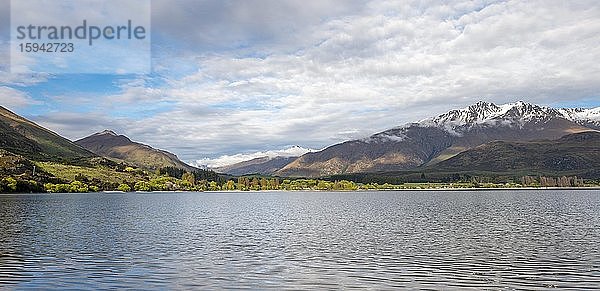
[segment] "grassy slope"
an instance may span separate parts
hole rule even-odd
[[[568,135],[558,140],[548,141],[520,142],[509,142],[499,141],[491,142],[461,153],[454,157],[430,167],[436,171],[463,171],[467,169],[474,171],[501,172],[527,171],[532,172],[585,172],[593,169],[600,168],[600,132],[591,131],[582,133]]]
[[[178,160],[176,157],[172,156],[165,152],[147,147],[136,145],[128,145],[126,146],[120,146],[112,149],[110,157],[113,158],[131,163],[139,167],[149,168],[154,169],[164,167],[171,167],[182,168],[188,170],[193,170],[191,167]]]
[[[0,134],[2,138],[0,146],[4,149],[32,160],[64,162],[68,163],[85,164],[97,156],[89,151],[79,146],[51,131],[13,113],[0,106]]]
[[[118,184],[127,182],[131,183],[144,179],[144,175],[139,173],[133,172],[132,173],[115,171],[114,169],[100,166],[92,168],[93,167],[87,167],[68,165],[50,162],[38,162],[37,165],[45,171],[65,181],[72,181],[76,180],[76,175],[82,175],[89,179],[98,179],[104,182],[114,184]]]
[[[76,141],[75,143],[97,154],[114,160],[118,162],[123,161],[141,168],[154,169],[165,167],[173,167],[190,171],[197,170],[178,159],[176,155],[162,150],[156,149],[146,145],[132,141],[124,135],[118,135],[111,131],[103,131]]]

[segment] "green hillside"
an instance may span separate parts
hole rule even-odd
[[[224,177],[213,172],[193,168],[178,160],[175,155],[140,144],[128,142],[127,146],[133,147],[138,158],[135,163],[117,159],[112,160],[93,153],[63,137],[28,120],[15,114],[4,107],[0,107],[0,193],[29,192],[83,192],[103,190],[203,190],[208,189],[209,181],[223,182]]]
[[[437,171],[462,171],[467,170],[497,172],[526,171],[535,172],[587,172],[591,170],[600,168],[600,132],[589,131],[581,133],[567,135],[557,140],[552,140],[521,142],[494,141],[463,152],[447,160],[430,167]]]
[[[17,154],[29,159],[37,161],[50,161],[74,164],[90,164],[101,160],[98,156],[51,131],[13,113],[5,108],[0,106],[0,148],[4,149],[12,153]]]

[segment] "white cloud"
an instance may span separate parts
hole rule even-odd
[[[47,114],[30,116],[29,118],[33,121],[60,134],[65,137],[73,141],[106,129],[110,129],[119,132],[124,132],[130,120],[119,118],[112,118],[103,113],[88,113],[84,114],[72,112],[53,111]]]
[[[154,102],[168,103],[164,110],[149,117],[121,120],[122,132],[137,140],[175,152],[187,161],[203,157],[233,156],[236,152],[250,152],[296,144],[312,148],[319,148],[348,139],[359,138],[408,122],[417,120],[482,100],[505,103],[521,99],[542,105],[596,98],[600,88],[600,49],[600,4],[596,1],[450,1],[441,4],[418,1],[374,1],[346,8],[309,4],[305,10],[300,2],[293,1],[275,5],[272,9],[262,4],[254,7],[238,2],[239,6],[228,7],[222,2],[181,1],[177,2],[158,2],[154,7],[154,32],[165,38],[155,46],[159,47],[156,67],[165,84],[158,86],[139,81],[123,86],[123,92],[98,101],[103,106],[97,110],[106,116],[106,106],[122,107],[131,111],[142,110]],[[183,25],[194,25],[191,36],[177,33]],[[168,45],[172,42],[183,46],[175,49]],[[276,16],[264,18],[257,17],[264,14]],[[291,10],[302,10],[285,16]],[[158,9],[166,5],[173,9]]]
[[[485,6],[459,2],[438,7],[423,8],[418,5],[406,6],[387,3],[384,11],[373,2],[364,14],[326,20],[318,30],[308,33],[306,43],[298,47],[302,49],[292,55],[284,51],[263,57],[239,57],[228,54],[210,54],[197,56],[199,72],[174,81],[165,93],[179,104],[176,110],[150,118],[148,124],[160,124],[161,133],[177,132],[178,139],[197,146],[196,151],[205,153],[257,147],[262,144],[282,144],[291,139],[296,143],[317,147],[352,138],[360,138],[373,132],[423,118],[438,112],[484,99],[502,103],[523,97],[532,102],[547,103],[568,98],[575,100],[596,93],[600,86],[600,68],[589,62],[600,58],[596,45],[600,40],[600,14],[597,5],[591,2],[589,7],[577,7],[556,2],[534,2],[510,1]]]
[[[10,109],[15,108],[20,108],[24,107],[28,105],[39,104],[39,102],[34,100],[27,94],[19,90],[10,87],[4,86],[0,86],[0,105],[10,108]]]

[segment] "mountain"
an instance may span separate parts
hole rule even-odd
[[[463,109],[453,110],[441,115],[387,130],[364,139],[349,141],[329,147],[321,151],[305,154],[275,173],[284,176],[294,176],[313,177],[365,172],[397,171],[413,169],[437,163],[469,149],[494,140],[517,141],[525,141],[545,139],[557,139],[567,134],[586,131],[600,128],[600,108],[590,109],[556,109],[527,103],[521,101],[514,103],[499,105],[487,102],[479,102]]]
[[[283,156],[271,157],[265,156],[229,165],[216,168],[214,170],[220,173],[223,173],[238,176],[253,174],[271,175],[284,167],[299,157],[281,157]]]
[[[51,131],[40,126],[35,123],[15,114],[4,107],[0,106],[0,148],[9,152],[23,157],[27,159],[38,161],[49,161],[73,164],[85,164],[102,159],[95,154],[68,140]]]
[[[567,135],[557,140],[551,140],[520,142],[494,141],[476,147],[463,152],[449,159],[430,167],[436,171],[453,172],[463,171],[467,169],[473,171],[504,172],[525,171],[530,173],[567,172],[583,173],[593,171],[600,173],[600,132],[594,131],[573,134]]]
[[[195,161],[193,165],[203,168],[213,169],[218,172],[233,175],[245,175],[254,174],[271,175],[299,157],[304,154],[316,151],[312,149],[303,147],[296,145],[283,148],[264,151],[246,153],[242,153],[231,155],[224,155],[214,158],[206,158]]]
[[[214,158],[205,158],[199,159],[193,162],[194,166],[209,168],[214,169],[248,161],[258,158],[294,157],[298,157],[309,152],[314,152],[315,150],[296,145],[283,148],[263,151],[245,153],[241,153],[230,155],[224,155]]]
[[[169,152],[153,148],[147,145],[132,141],[127,137],[123,135],[119,135],[109,129],[78,140],[75,143],[92,152],[98,155],[113,159],[117,161],[123,161],[135,165],[139,167],[153,169],[165,167],[173,167],[189,171],[199,170],[179,160],[177,156]]]
[[[559,110],[559,111],[566,119],[574,121],[582,125],[592,128],[596,130],[600,130],[600,107],[590,109],[585,109],[581,108],[569,109],[564,108]]]

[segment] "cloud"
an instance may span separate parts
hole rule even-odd
[[[310,31],[327,19],[355,13],[365,5],[360,1],[327,0],[317,1],[288,0],[284,1],[258,0],[254,1],[235,0],[231,1],[210,1],[182,0],[175,2],[167,0],[155,0],[152,4],[152,16],[153,34],[162,39],[175,39],[177,43],[189,49],[205,51],[239,50],[248,53],[259,53],[254,49],[260,45],[263,54],[271,47],[296,49],[303,39],[310,36]]]
[[[127,119],[119,119],[113,118],[101,113],[89,113],[85,114],[70,112],[55,111],[39,115],[33,115],[28,117],[33,121],[43,126],[59,133],[63,136],[73,141],[103,130],[106,129],[111,129],[117,132],[122,132],[126,130],[128,121]]]
[[[19,90],[10,87],[4,86],[0,86],[0,105],[10,108],[21,108],[30,105],[39,104],[39,102],[34,100],[27,94]]]
[[[161,124],[164,132],[182,132],[187,144],[198,144],[197,152],[225,151],[284,143],[291,139],[296,143],[316,147],[353,138],[359,138],[380,130],[482,99],[503,102],[524,98],[541,104],[567,99],[577,99],[596,94],[599,84],[599,68],[590,64],[600,53],[595,47],[600,34],[597,7],[577,7],[558,3],[506,2],[471,7],[461,2],[441,7],[423,8],[387,5],[385,9],[372,4],[369,13],[328,20],[305,39],[319,42],[303,44],[300,52],[290,54],[285,51],[264,57],[237,57],[227,54],[197,56],[199,71],[172,82],[172,88],[164,94],[181,104],[176,110],[150,118],[150,124]],[[569,40],[562,40],[568,30]]]
[[[373,133],[483,100],[504,103],[522,99],[544,105],[594,99],[600,90],[600,67],[596,63],[600,56],[600,4],[595,1],[447,1],[442,4],[419,1],[371,1],[342,5],[338,2],[302,1],[254,2],[240,1],[155,1],[153,7],[153,27],[156,75],[123,84],[121,92],[98,99],[97,118],[103,127],[111,128],[110,109],[119,108],[123,113],[114,125],[132,138],[176,153],[186,161],[282,148],[292,143],[311,148],[319,148],[349,139],[362,138]],[[81,132],[93,123],[70,124],[68,120],[55,119],[51,125],[67,132]],[[55,112],[43,117],[65,116],[65,112]],[[142,114],[149,109],[152,114]]]

